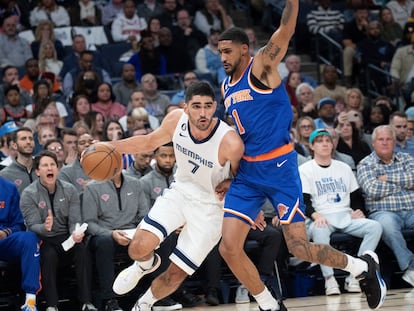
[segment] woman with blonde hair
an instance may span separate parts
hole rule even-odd
[[[358,88],[349,88],[346,92],[345,103],[346,107],[346,111],[348,111],[352,109],[355,110],[362,111],[364,107],[364,97],[360,89]]]
[[[39,52],[41,43],[49,39],[53,44],[56,51],[56,55],[58,60],[63,60],[65,54],[65,50],[61,41],[55,38],[54,31],[54,26],[52,22],[48,20],[43,20],[39,22],[36,28],[34,36],[35,36],[35,40],[31,43],[31,47],[32,53],[34,58],[39,58]]]
[[[51,72],[57,77],[58,77],[63,65],[62,61],[57,59],[57,53],[54,45],[52,41],[48,39],[43,41],[40,45],[39,54],[38,61],[39,59],[39,66],[40,72]]]
[[[295,144],[295,150],[300,154],[306,157],[310,156],[309,141],[309,137],[312,132],[312,131],[316,129],[316,126],[314,121],[311,117],[307,116],[304,116],[299,118],[296,124],[296,135],[297,141]]]

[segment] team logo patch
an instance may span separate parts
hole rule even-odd
[[[5,207],[5,201],[0,201],[0,209],[4,209]]]
[[[22,180],[21,179],[17,179],[13,182],[17,185],[15,186],[20,186],[22,184]]]
[[[155,187],[153,190],[155,193],[159,195],[161,193],[162,189],[159,187]]]
[[[106,202],[108,201],[110,197],[109,194],[104,194],[100,197]]]
[[[44,201],[40,201],[38,204],[38,206],[42,209],[44,209],[46,206],[46,202]]]
[[[82,178],[77,178],[76,181],[79,185],[82,185],[84,181],[84,179]]]
[[[281,203],[280,202],[277,206],[278,216],[279,214],[279,219],[282,219],[284,215],[288,213],[289,208],[285,205]]]

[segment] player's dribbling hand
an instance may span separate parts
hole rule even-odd
[[[216,197],[217,197],[219,201],[222,201],[224,199],[225,195],[230,187],[231,179],[225,179],[217,185],[215,189]]]
[[[263,231],[267,224],[264,217],[264,212],[262,211],[261,210],[256,218],[254,223],[251,228],[254,230],[259,229],[261,231]]]

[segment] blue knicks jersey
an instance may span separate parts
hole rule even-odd
[[[275,89],[270,89],[262,90],[255,86],[250,77],[253,58],[251,60],[244,73],[238,81],[230,82],[230,77],[227,77],[222,84],[222,90],[225,106],[228,113],[233,119],[239,133],[245,145],[245,156],[255,156],[269,152],[290,142],[290,130],[293,116],[289,98],[283,83]]]

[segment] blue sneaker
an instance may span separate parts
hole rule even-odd
[[[361,289],[366,295],[367,300],[368,304],[371,309],[377,309],[381,307],[385,300],[387,290],[386,285],[381,275],[379,265],[379,260],[377,255],[372,251],[366,251],[360,258],[368,263],[368,271],[363,273],[356,278],[359,280]]]

